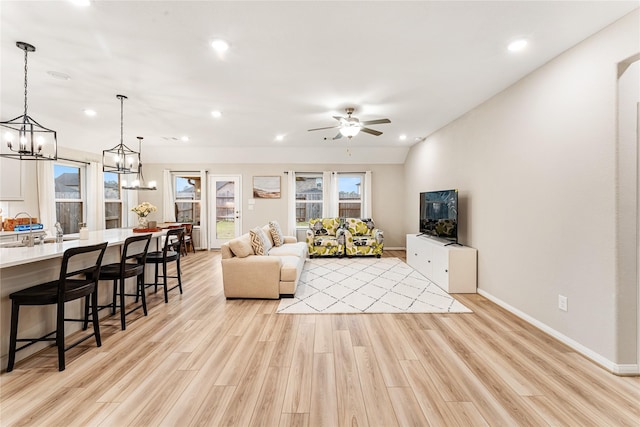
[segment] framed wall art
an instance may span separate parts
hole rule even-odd
[[[277,199],[281,197],[281,176],[253,176],[253,197],[256,198]]]

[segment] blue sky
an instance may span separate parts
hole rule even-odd
[[[339,192],[358,192],[358,188],[356,184],[360,184],[362,178],[358,177],[339,177]]]

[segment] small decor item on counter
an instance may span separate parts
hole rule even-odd
[[[56,232],[56,243],[63,243],[63,229],[60,223],[61,222],[56,222],[55,226]]]
[[[80,223],[79,238],[81,240],[88,240],[89,236],[89,231],[85,223]]]
[[[151,212],[156,212],[157,208],[153,205],[148,202],[143,202],[130,210],[134,212],[138,215],[139,224],[137,228],[143,229],[147,229],[149,227],[147,217]]]

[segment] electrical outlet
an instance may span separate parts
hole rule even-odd
[[[563,311],[568,311],[568,299],[566,296],[560,295],[558,297],[558,308]]]

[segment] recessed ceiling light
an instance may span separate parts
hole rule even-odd
[[[275,141],[283,141],[284,139],[284,135],[280,134],[278,135],[277,135],[275,139],[277,140]]]
[[[71,80],[71,76],[70,76],[67,74],[61,72],[53,71],[47,71],[47,74],[52,77],[56,79],[65,80]]]
[[[527,46],[528,42],[526,39],[519,39],[511,42],[507,47],[509,51],[513,52],[517,52],[522,50]]]
[[[399,136],[399,139],[403,141],[407,139],[407,135],[403,134]]]
[[[211,115],[215,118],[219,118],[223,115],[222,114],[220,111],[216,110],[215,110],[211,112]]]
[[[211,42],[212,49],[213,48],[217,53],[222,53],[226,52],[229,48],[229,43],[224,40],[220,39],[216,39]]]
[[[95,110],[89,109],[85,109],[84,111],[85,115],[90,116],[88,117],[93,117],[97,114]]]
[[[187,142],[189,141],[189,137],[185,135],[186,136],[182,136],[181,139],[182,142]]]

